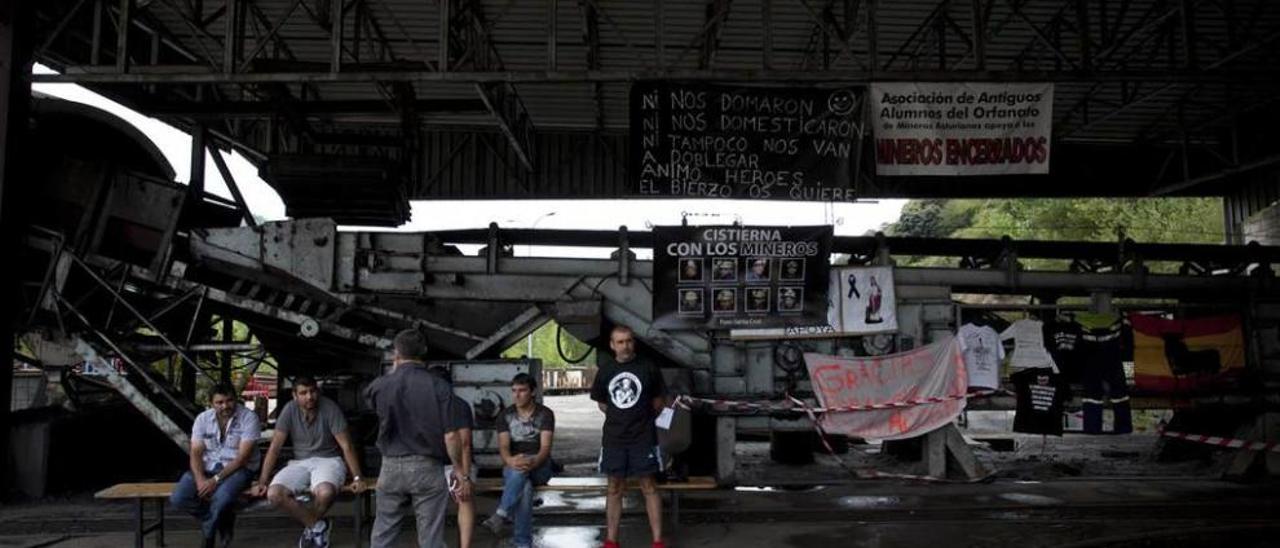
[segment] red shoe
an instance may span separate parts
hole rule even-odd
[[[662,541],[656,541],[652,543],[652,548],[666,548],[664,542]]]
[[[618,542],[610,540],[605,540],[602,548],[621,548]]]

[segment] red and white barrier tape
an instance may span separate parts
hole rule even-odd
[[[808,411],[815,413],[849,412],[903,408],[935,403],[939,403],[961,399],[980,398],[1002,393],[1004,391],[990,390],[970,393],[875,404],[856,405],[822,408],[811,408],[806,406],[794,397],[788,396],[790,401],[760,403],[729,400],[715,400],[681,396],[685,401],[694,402],[719,408],[738,409],[757,411],[793,411],[801,407]]]
[[[829,455],[836,459],[837,463],[847,472],[854,477],[862,477],[860,473],[847,464],[839,457],[830,443],[826,432],[816,414],[815,410],[807,405],[804,401],[787,394],[788,401],[793,405],[797,405],[804,410],[824,447]]]
[[[789,402],[805,411],[826,451],[841,467],[855,478],[864,479],[895,479],[947,483],[975,483],[988,481],[994,477],[994,472],[983,477],[970,480],[962,480],[958,481],[926,475],[882,472],[874,469],[866,470],[857,470],[852,468],[842,459],[836,453],[828,439],[828,435],[817,417],[817,409],[809,407],[803,400],[788,395]]]
[[[1227,438],[1167,431],[1160,429],[1160,436],[1227,448],[1275,452],[1280,453],[1280,442],[1262,442]]]

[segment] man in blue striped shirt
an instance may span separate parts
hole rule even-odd
[[[204,548],[213,548],[216,537],[221,537],[222,546],[229,546],[233,535],[234,516],[233,507],[238,497],[249,485],[256,474],[260,457],[256,444],[260,434],[260,425],[257,415],[240,404],[231,385],[218,385],[213,390],[211,397],[211,408],[196,416],[190,442],[189,470],[180,479],[171,496],[171,505],[200,519]]]

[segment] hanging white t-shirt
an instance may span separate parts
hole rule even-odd
[[[1019,369],[1043,367],[1051,368],[1056,374],[1059,370],[1044,345],[1043,332],[1043,323],[1033,319],[1022,319],[1015,322],[1000,335],[1001,340],[1013,339],[1016,343],[1010,362],[1011,369]]]
[[[962,355],[967,369],[969,388],[999,389],[999,367],[1005,356],[1004,348],[996,331],[988,326],[979,326],[972,324],[965,324],[958,329],[957,336],[961,345]]]

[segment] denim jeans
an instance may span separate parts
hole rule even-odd
[[[239,496],[250,484],[254,475],[244,468],[240,468],[228,476],[223,478],[207,502],[198,496],[198,488],[192,474],[189,470],[181,477],[170,498],[170,503],[172,507],[190,514],[201,521],[201,530],[205,539],[214,538],[218,531],[229,529],[235,520],[234,506]],[[223,466],[220,465],[211,471],[206,471],[206,475],[210,477],[220,471]]]
[[[503,472],[504,481],[502,497],[497,511],[512,520],[514,525],[513,538],[516,547],[532,547],[532,522],[534,495],[533,486],[544,485],[551,479],[553,472],[553,460],[549,459],[539,467],[528,472],[521,472],[505,466]]]

